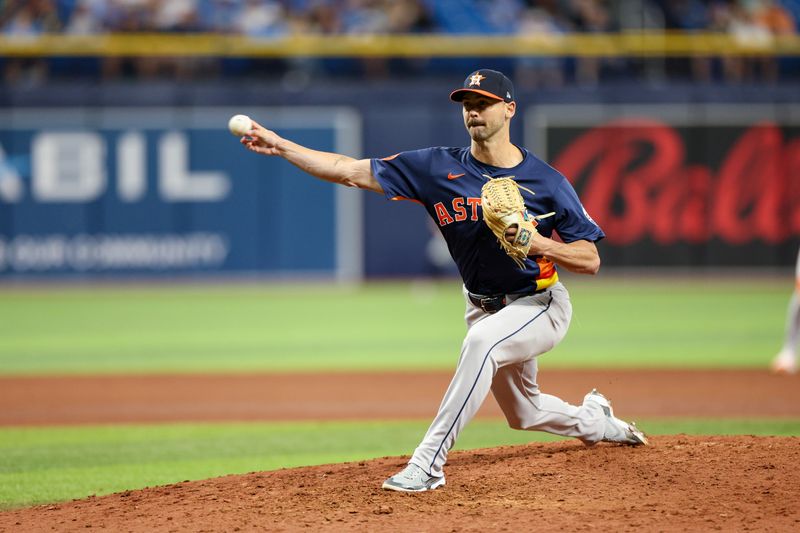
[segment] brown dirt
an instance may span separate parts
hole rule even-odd
[[[523,530],[688,531],[800,531],[800,437],[709,436],[655,436],[650,447],[634,448],[603,444],[588,449],[575,440],[453,453],[447,467],[448,485],[431,493],[410,495],[381,491],[379,482],[402,467],[405,457],[229,476],[10,511],[0,512],[0,531],[71,531],[95,529],[114,531],[518,531]],[[397,391],[397,374],[320,375],[25,378],[0,378],[0,425],[187,420],[232,420],[430,417],[435,410],[450,374],[407,375],[415,382],[413,403],[408,400],[408,389]],[[755,371],[547,371],[541,375],[543,388],[576,403],[593,385],[612,398],[620,417],[693,416],[758,418],[800,416],[800,376],[786,377]],[[490,399],[481,414],[496,417],[497,407]]]
[[[66,377],[0,377],[0,426],[137,422],[268,420],[432,418],[452,375],[448,372],[410,373],[210,375]],[[579,403],[586,392],[595,386],[612,400],[619,415],[626,417],[800,417],[800,376],[776,376],[761,370],[545,370],[540,373],[540,385],[544,391],[557,395],[573,403]],[[491,398],[484,405],[479,416],[502,417],[499,407]]]

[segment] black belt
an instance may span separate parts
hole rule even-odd
[[[504,308],[507,304],[507,296],[514,296],[523,297],[541,293],[546,291],[548,289],[542,289],[525,293],[521,293],[492,295],[488,296],[475,294],[468,292],[468,297],[472,304],[487,313],[492,314],[497,312]]]

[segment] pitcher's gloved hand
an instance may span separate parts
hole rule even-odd
[[[532,236],[536,232],[537,220],[527,212],[519,187],[511,178],[496,178],[489,181],[482,187],[481,200],[484,221],[495,235],[504,251],[515,261],[520,268],[524,268],[524,261],[530,249]]]

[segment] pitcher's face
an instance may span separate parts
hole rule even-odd
[[[499,131],[503,129],[514,114],[515,106],[514,102],[509,103],[478,94],[473,93],[464,95],[462,102],[465,127],[474,141],[484,141],[491,138]]]

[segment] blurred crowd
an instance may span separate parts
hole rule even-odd
[[[600,33],[639,29],[725,32],[746,43],[766,44],[777,35],[795,33],[800,12],[800,0],[183,0],[0,0],[0,32],[7,38],[24,38],[46,33],[78,35],[135,32],[199,33],[204,32],[240,35],[268,39],[297,34],[398,34],[428,32],[472,34],[519,34],[557,37],[568,32]],[[213,78],[222,75],[280,74],[289,76],[330,74],[376,77],[441,69],[443,64],[419,60],[368,59],[364,60],[255,60],[121,58],[83,59],[0,58],[6,82],[34,82],[60,76],[83,76],[101,79],[139,78]],[[502,67],[513,70],[521,85],[557,87],[566,83],[594,85],[610,79],[641,77],[653,80],[673,76],[686,76],[694,81],[732,83],[777,81],[797,69],[783,68],[779,58],[685,58],[681,60],[653,59],[532,57],[508,60]],[[462,64],[454,60],[455,70],[462,71]]]

